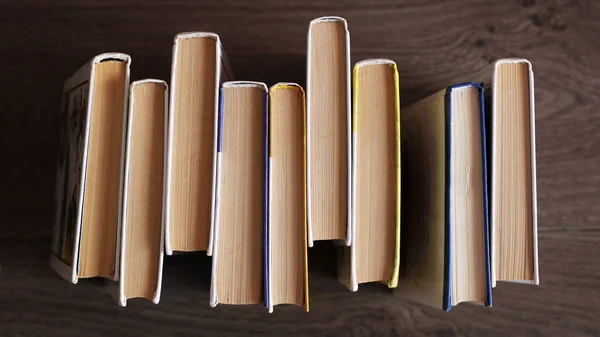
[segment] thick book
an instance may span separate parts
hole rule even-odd
[[[217,172],[215,219],[210,296],[210,305],[214,307],[219,303],[236,305],[268,303],[267,265],[268,181],[268,91],[265,83],[238,81],[224,83],[221,89],[218,123]]]
[[[269,136],[268,187],[268,199],[267,264],[267,279],[266,286],[267,300],[266,305],[271,313],[275,305],[289,303],[297,305],[309,310],[307,242],[306,211],[306,179],[305,94],[301,86],[294,83],[278,83],[269,89],[269,121],[268,132]]]
[[[311,247],[316,240],[343,240],[348,247],[351,240],[350,209],[351,169],[351,143],[350,38],[346,20],[339,17],[322,17],[312,21],[309,26],[307,52],[307,151],[308,243]]]
[[[351,210],[352,235],[350,248],[344,247],[345,255],[344,260],[350,259],[350,263],[341,261],[340,281],[348,286],[353,291],[357,291],[359,283],[376,282],[385,282],[391,288],[397,287],[400,253],[400,154],[400,113],[398,73],[396,65],[393,61],[385,59],[372,59],[359,62],[354,66],[353,75],[352,169]],[[349,264],[350,270],[344,270]]]
[[[62,277],[75,284],[79,278],[102,277],[118,280],[119,260],[120,224],[123,160],[126,124],[126,109],[129,86],[130,56],[118,53],[107,53],[96,56],[65,82],[61,113],[62,125],[57,175],[57,209],[50,264]]]
[[[218,35],[213,33],[199,32],[179,33],[174,39],[170,93],[167,141],[167,152],[165,216],[166,254],[171,255],[174,251],[189,252],[206,250],[209,256],[212,252],[212,238],[216,165],[218,98],[218,88],[222,82],[233,77]]]
[[[402,130],[402,228],[401,261],[398,293],[410,299],[447,310],[461,302],[470,301],[488,306],[492,304],[487,193],[486,135],[483,93],[483,88],[475,83],[465,83],[448,87],[404,109],[401,116]]]
[[[163,205],[166,121],[168,102],[168,87],[164,81],[148,79],[131,83],[125,156],[124,190],[123,194],[121,242],[120,253],[119,302],[120,306],[125,306],[128,298],[146,298],[157,304],[160,300],[164,250],[164,236]]]
[[[492,278],[493,286],[499,281],[509,281],[539,285],[537,218],[536,163],[534,77],[531,63],[524,59],[500,59],[481,71],[470,79],[484,85],[488,117],[488,129],[491,136],[488,140],[488,148],[490,152],[490,216],[492,259]]]

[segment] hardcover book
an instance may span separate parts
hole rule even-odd
[[[126,128],[126,110],[129,82],[130,56],[118,53],[106,53],[95,57],[65,82],[61,115],[62,125],[57,176],[57,209],[50,264],[62,277],[76,284],[79,278],[102,277],[118,280],[120,232],[120,212],[122,192],[122,179],[124,136]]]
[[[398,292],[410,299],[447,310],[461,302],[468,301],[492,306],[487,191],[486,137],[483,92],[483,88],[475,83],[465,83],[452,86],[428,97],[404,109],[401,118],[402,126],[403,188],[401,262]]]
[[[400,242],[400,115],[398,74],[395,62],[385,59],[371,59],[359,62],[354,66],[353,75],[352,176],[351,202],[352,243],[350,248],[344,247],[344,260],[341,264],[340,281],[348,286],[352,291],[357,291],[359,283],[374,282],[386,282],[391,289],[397,286],[399,268]]]
[[[268,273],[267,269],[268,201],[268,90],[263,82],[224,82],[221,89],[218,128],[216,203],[216,210],[210,296],[210,305],[214,307],[219,303],[235,305],[268,303]]]
[[[126,306],[127,299],[140,297],[151,300],[157,304],[160,300],[164,251],[164,218],[163,205],[166,121],[168,100],[168,87],[164,81],[148,79],[131,83],[125,157],[124,189],[122,213],[122,225],[120,255],[119,302],[120,306]]]
[[[214,216],[217,135],[218,89],[221,83],[233,77],[218,35],[213,33],[199,32],[180,33],[174,39],[170,95],[167,140],[167,150],[165,218],[166,253],[170,255],[175,251],[189,252],[206,250],[208,255],[212,255],[212,232]]]
[[[339,17],[322,17],[312,21],[309,26],[307,60],[307,151],[308,243],[311,248],[315,240],[343,240],[348,247],[351,241],[350,206],[351,172],[351,142],[350,39],[346,20]]]
[[[534,77],[531,63],[524,59],[502,59],[495,62],[478,74],[473,79],[484,86],[488,117],[488,130],[491,135],[488,140],[488,148],[490,152],[490,216],[492,259],[492,278],[493,286],[499,281],[506,281],[539,284],[537,221],[536,165],[535,144],[535,116]]]
[[[302,87],[294,83],[278,83],[269,89],[269,148],[268,177],[269,181],[268,192],[268,200],[267,274],[266,291],[268,295],[266,303],[270,313],[277,304],[290,303],[309,309],[306,210],[306,178],[305,95]]]

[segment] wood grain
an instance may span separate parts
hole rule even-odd
[[[132,336],[213,334],[232,335],[242,332],[255,335],[497,335],[528,336],[596,335],[600,329],[598,318],[599,297],[600,189],[600,113],[600,77],[595,75],[600,67],[600,38],[600,2],[592,0],[458,0],[290,1],[263,0],[255,3],[239,0],[212,2],[187,1],[97,0],[83,1],[0,0],[0,126],[0,156],[3,160],[0,171],[0,335],[107,335],[118,331]],[[525,57],[532,61],[535,73],[538,193],[538,219],[540,230],[540,288],[500,283],[494,292],[494,308],[460,306],[446,313],[410,304],[383,291],[378,286],[364,285],[353,295],[335,281],[335,264],[318,243],[310,252],[311,312],[305,315],[300,308],[281,306],[270,316],[261,308],[223,306],[208,310],[209,259],[201,254],[166,258],[164,288],[160,306],[132,300],[124,310],[94,284],[69,285],[46,266],[54,213],[54,187],[62,81],[94,55],[108,51],[122,51],[132,55],[132,80],[150,77],[169,80],[173,36],[178,32],[198,30],[218,31],[238,79],[263,81],[270,85],[283,80],[305,84],[306,35],[310,19],[332,13],[347,18],[351,35],[352,63],[370,57],[385,57],[396,61],[400,75],[401,105],[406,106],[500,57]]]
[[[161,304],[155,305],[143,300],[129,300],[127,308],[120,308],[101,283],[84,280],[76,285],[67,283],[46,266],[49,241],[26,241],[3,244],[0,248],[2,260],[0,322],[3,335],[37,335],[52,336],[75,335],[84,332],[90,336],[103,336],[122,331],[132,336],[193,335],[236,335],[242,333],[254,335],[343,336],[424,335],[521,336],[561,336],[565,335],[594,336],[600,328],[596,309],[600,304],[597,290],[600,286],[600,265],[578,257],[596,255],[600,233],[541,233],[540,238],[540,268],[544,276],[540,288],[499,282],[494,294],[495,305],[491,308],[462,303],[449,313],[412,303],[389,291],[384,284],[363,284],[358,293],[351,293],[331,275],[316,267],[310,270],[311,310],[308,314],[296,306],[279,306],[270,316],[262,306],[219,306],[211,309],[208,304],[209,274],[210,259],[201,254],[166,257]],[[308,252],[312,263],[319,257],[324,264],[335,263],[325,258],[334,248],[330,243],[319,243]],[[8,259],[8,255],[20,258]]]

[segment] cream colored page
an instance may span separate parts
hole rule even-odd
[[[304,96],[301,90],[296,87],[277,87],[270,92],[271,170],[271,203],[270,207],[271,265],[271,275],[273,304],[292,303],[300,306],[304,305],[304,252],[306,245],[304,237],[304,230],[306,223],[304,200]]]
[[[524,63],[506,63],[498,65],[496,88],[496,108],[493,131],[496,135],[494,142],[494,167],[495,183],[492,193],[492,221],[494,232],[496,263],[495,275],[497,280],[534,280],[534,254],[532,182],[531,133],[529,79],[529,64]]]
[[[484,226],[483,171],[479,91],[474,85],[453,89],[451,95],[451,165],[450,211],[452,231],[452,300],[454,304],[464,301],[475,301],[484,302],[486,297],[485,246]]]
[[[112,279],[114,275],[117,231],[121,176],[121,160],[123,140],[127,63],[120,61],[105,61],[94,65],[95,74],[93,81],[92,104],[90,116],[91,120],[84,197],[83,218],[81,232],[81,241],[79,263],[79,278],[100,276]]]
[[[165,96],[165,86],[161,84],[148,82],[135,85],[132,90],[132,107],[131,122],[130,146],[128,154],[129,170],[127,185],[126,228],[125,275],[121,275],[121,282],[125,282],[125,298],[143,297],[149,299],[153,298],[157,288],[161,238],[163,183]]]
[[[344,239],[346,235],[348,196],[348,170],[347,95],[346,33],[343,21],[325,21],[311,25],[310,56],[310,82],[308,86],[309,106],[309,145],[310,195],[311,223],[314,240]]]
[[[261,296],[263,277],[263,245],[264,197],[265,168],[264,164],[265,148],[265,91],[254,87],[224,87],[223,92],[224,101],[223,110],[222,159],[220,189],[219,227],[217,251],[218,261],[216,270],[218,283],[217,290],[217,297],[220,303],[229,304],[257,304],[261,302]]]
[[[187,38],[178,40],[176,57],[177,67],[173,80],[172,126],[171,143],[170,181],[168,183],[170,187],[169,218],[170,243],[172,251],[191,251],[206,250],[208,246],[211,216],[213,159],[215,136],[215,97],[216,55],[217,41],[211,37]]]
[[[445,146],[445,120],[444,101],[445,89],[404,109],[401,115],[402,130],[401,135],[403,188],[401,262],[398,293],[411,299],[436,307],[442,307],[443,298],[445,260],[445,169],[446,165]]]
[[[357,91],[355,92],[357,149],[356,168],[356,235],[354,239],[357,282],[389,281],[392,277],[396,239],[396,168],[395,117],[396,111],[395,102],[396,96],[394,78],[394,68],[389,64],[368,64],[357,67],[355,78]]]

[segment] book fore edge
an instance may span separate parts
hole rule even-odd
[[[347,105],[346,109],[347,119],[347,187],[347,202],[346,237],[344,241],[346,246],[351,246],[352,240],[352,235],[351,212],[350,208],[351,202],[351,196],[350,189],[352,188],[351,177],[351,145],[352,141],[351,133],[352,129],[351,122],[352,117],[351,96],[351,86],[350,43],[350,38],[347,21],[343,18],[338,16],[324,16],[315,19],[310,22],[308,31],[307,42],[306,100],[307,142],[306,146],[307,158],[307,209],[308,247],[314,247],[314,237],[312,227],[312,188],[311,190],[312,174],[310,168],[311,156],[310,152],[311,144],[311,135],[310,121],[311,113],[310,109],[311,65],[311,52],[312,26],[319,23],[328,22],[339,22],[343,23],[345,31],[346,49],[346,99]]]

